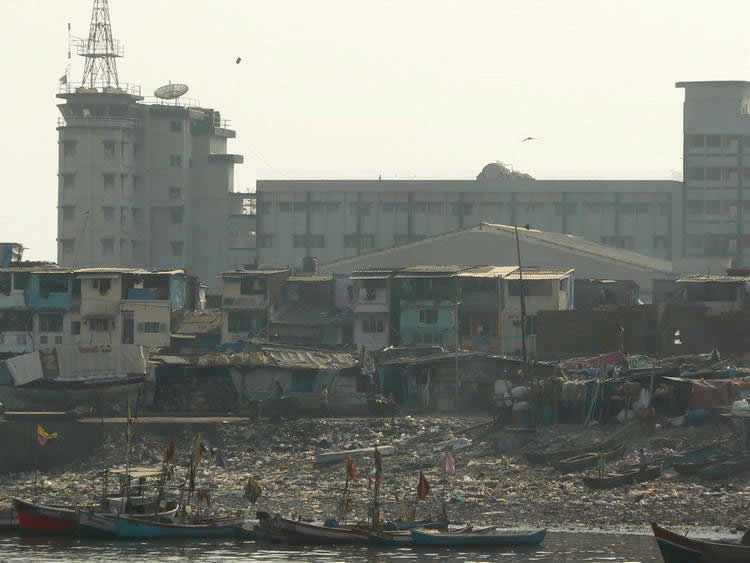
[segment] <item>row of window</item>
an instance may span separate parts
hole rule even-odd
[[[76,188],[76,173],[65,173],[61,174],[62,186],[63,190],[71,190]],[[116,175],[110,172],[102,173],[102,186],[104,190],[109,191],[115,189],[115,183]],[[169,198],[173,200],[182,200],[182,186],[169,186]],[[140,177],[136,175],[132,175],[130,180],[133,194],[139,194],[141,186]],[[127,185],[127,174],[120,174],[120,181],[119,185],[121,189],[125,189]]]
[[[406,214],[410,213],[447,216],[447,206],[450,205],[452,215],[456,216],[477,214],[486,216],[492,213],[506,213],[512,208],[531,213],[541,212],[547,204],[543,202],[489,202],[480,204],[468,203],[384,203],[378,204],[381,214]],[[652,208],[661,215],[668,215],[670,205],[664,201],[653,204],[646,202],[602,202],[600,203],[583,203],[585,210],[600,213],[606,211],[624,214],[647,215]],[[299,202],[285,202],[277,204],[280,213],[288,212],[305,213],[309,210],[311,214],[332,213],[339,213],[341,204],[334,202],[315,202],[311,203]],[[564,202],[552,202],[555,216],[577,215],[579,202],[566,201]],[[356,215],[358,209],[362,216],[371,216],[375,204],[369,203],[349,204],[351,213]],[[271,214],[272,204],[263,202],[260,206],[261,213]]]
[[[115,252],[115,239],[110,237],[100,238],[100,254],[103,256],[114,256]],[[61,252],[66,255],[73,255],[75,252],[76,242],[74,238],[60,238]],[[136,240],[129,240],[130,254],[133,258],[143,258],[143,242]],[[184,241],[170,241],[171,256],[176,257],[182,257],[184,253]],[[119,252],[121,259],[126,254],[128,247],[128,241],[124,239],[120,239],[120,247]]]
[[[101,206],[101,216],[105,222],[112,222],[115,218],[116,209],[119,209],[119,220],[121,225],[126,225],[128,218],[128,213],[130,212],[133,224],[142,224],[142,209],[135,207],[131,208],[127,207]],[[76,216],[76,206],[72,205],[64,205],[60,207],[63,222],[70,222],[75,220]],[[169,207],[171,224],[182,224],[184,220],[184,207]]]
[[[742,177],[743,183],[750,183],[750,168],[725,167],[711,166],[688,166],[686,177],[688,181],[709,181],[720,182],[724,184],[734,185],[737,184],[740,173]]]
[[[746,150],[750,147],[750,135],[726,135],[712,134],[708,135],[696,134],[691,134],[686,136],[686,143],[689,150],[700,150],[705,149],[718,151],[719,150],[727,152],[737,152],[740,140],[742,141],[743,149]]]
[[[344,248],[351,249],[376,249],[375,235],[344,235]],[[309,241],[309,248],[326,248],[325,241],[325,235],[293,235],[293,244],[296,249],[308,248],[307,242]],[[633,250],[637,239],[633,236],[610,235],[601,237],[601,243],[608,246]],[[658,250],[668,248],[671,237],[661,235],[653,236],[653,249]],[[413,242],[426,237],[397,234],[394,238],[394,244],[399,245]],[[265,234],[258,237],[258,244],[260,248],[274,248],[274,235]],[[746,205],[750,212],[750,201]]]

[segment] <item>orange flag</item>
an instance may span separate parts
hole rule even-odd
[[[429,492],[430,487],[428,482],[425,476],[421,470],[420,473],[419,480],[417,490],[417,496],[421,499],[425,499]]]

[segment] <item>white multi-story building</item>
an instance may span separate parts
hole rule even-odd
[[[729,265],[746,266],[750,264],[750,81],[705,81],[701,82],[680,82],[675,85],[685,90],[683,125],[684,131],[684,176],[681,215],[675,238],[678,244],[676,267],[681,271],[722,274]]]
[[[679,215],[680,182],[627,180],[536,180],[524,175],[506,175],[499,164],[489,164],[475,180],[258,180],[257,185],[257,250],[259,263],[299,267],[305,257],[316,257],[323,263],[475,226],[483,222],[527,226],[544,231],[578,235],[595,242],[667,260],[673,256],[673,218]]]
[[[154,93],[163,97],[145,101],[139,87],[118,82],[114,60],[123,53],[120,44],[102,40],[98,31],[109,28],[108,13],[96,2],[89,39],[80,43],[78,52],[88,60],[81,85],[66,80],[57,96],[61,100],[59,121],[58,264],[71,268],[107,266],[157,268],[185,268],[200,278],[210,290],[218,288],[222,271],[255,261],[253,195],[234,192],[234,165],[243,161],[242,156],[228,153],[227,141],[236,135],[217,110],[201,107],[196,101],[180,97],[188,88],[176,84]]]

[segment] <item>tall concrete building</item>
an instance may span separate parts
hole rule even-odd
[[[66,267],[119,266],[163,269],[184,268],[211,288],[219,288],[221,272],[255,261],[253,195],[234,192],[234,165],[243,161],[242,156],[228,153],[228,141],[236,135],[217,110],[201,107],[198,103],[183,96],[188,87],[172,83],[156,90],[154,99],[146,100],[137,86],[118,82],[115,60],[124,53],[120,43],[112,39],[106,0],[95,0],[89,37],[77,43],[77,52],[87,60],[81,84],[72,84],[66,76],[57,97],[64,101],[58,106],[62,116],[59,120],[58,263]]]
[[[315,257],[324,262],[365,254],[372,251],[472,227],[483,222],[525,226],[544,231],[578,235],[595,242],[666,260],[672,260],[674,219],[680,212],[681,182],[666,180],[535,180],[527,175],[510,173],[498,163],[486,165],[476,179],[456,180],[259,180],[256,185],[258,216],[257,232],[258,260],[263,264],[299,267],[305,257]]]
[[[678,82],[676,86],[685,90],[683,125],[684,141],[683,159],[684,179],[681,198],[684,202],[675,234],[677,243],[676,268],[682,271],[722,273],[729,265],[750,266],[750,81],[704,81],[700,82]]]

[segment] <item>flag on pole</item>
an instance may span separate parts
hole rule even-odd
[[[250,501],[251,504],[254,504],[261,495],[261,489],[257,482],[250,477],[246,485],[244,490],[245,494],[245,498]]]
[[[356,479],[357,476],[356,471],[356,467],[355,462],[352,456],[348,456],[346,459],[346,464],[347,478],[352,481]]]
[[[38,425],[37,430],[37,440],[40,445],[44,446],[51,440],[58,438],[58,432],[49,433],[40,425]]]
[[[445,452],[444,457],[443,466],[443,470],[447,473],[455,473],[455,460],[450,452]]]
[[[422,499],[426,498],[428,494],[430,489],[429,484],[423,472],[420,470],[419,483],[418,481],[417,494],[418,498]]]
[[[60,84],[66,84],[67,82],[67,71],[65,74],[61,76],[59,80]]]

